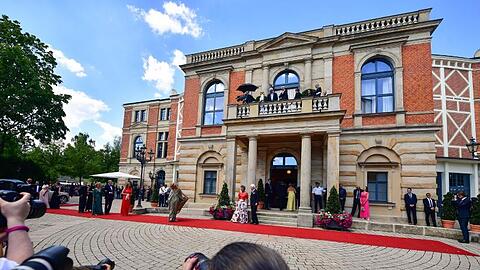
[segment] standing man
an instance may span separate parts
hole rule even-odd
[[[323,209],[323,188],[321,187],[320,186],[319,182],[315,182],[315,186],[312,190],[312,193],[314,197],[314,213],[319,213],[317,212],[321,209]]]
[[[109,214],[114,198],[114,189],[112,184],[112,180],[108,180],[108,182],[106,186],[104,187],[105,201],[105,215]]]
[[[254,184],[251,184],[251,193],[250,197],[251,213],[251,217],[252,219],[251,224],[255,224],[257,225],[259,224],[257,215],[258,197],[258,193],[256,188]]]
[[[413,225],[417,225],[417,219],[416,210],[417,198],[415,194],[413,193],[411,188],[407,188],[407,192],[404,196],[405,205],[407,212],[408,223],[411,225],[413,220]]]
[[[355,214],[358,207],[358,213],[357,217],[359,218],[360,217],[360,213],[361,209],[360,200],[361,190],[359,186],[358,186],[354,189],[353,194],[353,204],[351,213],[352,217],[356,215]]]
[[[265,208],[266,210],[270,210],[270,200],[271,202],[273,192],[271,184],[271,179],[267,179],[266,183],[265,184]]]
[[[277,95],[272,87],[270,87],[268,96],[267,97],[267,101],[274,102],[274,101],[278,101],[278,95]]]
[[[161,186],[159,190],[159,203],[160,207],[165,207],[166,205],[166,200],[169,198],[166,198],[166,194],[167,188],[166,184],[165,184]]]
[[[426,193],[426,197],[423,201],[424,206],[425,218],[427,226],[430,226],[430,219],[432,222],[434,227],[436,227],[436,223],[435,212],[436,204],[435,200],[431,198],[431,194],[430,193]]]
[[[84,182],[80,187],[79,190],[79,213],[84,213],[85,211],[86,206],[87,202],[88,187],[87,186]]]
[[[470,241],[469,237],[468,224],[470,218],[471,200],[464,195],[466,194],[462,191],[459,191],[455,197],[453,202],[457,209],[457,214],[458,220],[463,237],[463,239],[457,240],[461,243],[469,243]]]
[[[347,193],[345,187],[344,189],[343,185],[340,185],[339,188],[339,198],[341,207],[341,211],[345,211],[344,210],[346,199]]]

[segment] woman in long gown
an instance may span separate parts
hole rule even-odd
[[[132,191],[132,186],[131,182],[128,182],[126,186],[122,191],[122,195],[121,214],[123,216],[128,216],[129,211],[131,203]]]
[[[90,212],[92,211],[93,197],[93,191],[94,187],[93,186],[93,182],[91,185],[87,187],[87,199],[85,209],[86,212]]]
[[[180,211],[183,206],[188,199],[189,198],[185,195],[183,193],[174,182],[171,185],[171,189],[168,200],[169,212],[170,210],[169,217],[169,222],[173,222],[176,221],[176,216]]]
[[[53,193],[50,202],[50,208],[53,209],[58,209],[60,208],[60,204],[59,191],[60,187],[58,183],[52,186]]]
[[[43,201],[47,208],[50,208],[49,201],[49,187],[48,185],[44,185],[43,184],[42,189],[39,193],[39,198],[42,202]]]
[[[365,190],[361,192],[360,199],[361,210],[360,213],[360,218],[362,218],[368,220],[370,219],[369,200],[369,198],[368,187],[365,187]]]
[[[239,194],[238,195],[238,200],[236,204],[236,208],[233,214],[231,221],[237,223],[248,223],[248,215],[247,208],[248,194],[245,190],[245,186],[241,185]]]
[[[102,193],[101,184],[97,182],[96,187],[93,191],[93,201],[92,214],[95,215],[101,215],[103,214],[102,205]]]
[[[289,184],[289,186],[287,190],[288,194],[287,209],[287,210],[292,211],[296,210],[296,201],[295,197],[296,195],[296,190],[293,186],[293,184]]]

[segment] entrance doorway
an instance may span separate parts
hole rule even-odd
[[[297,202],[296,204],[297,206],[299,201],[298,182],[298,165],[297,161],[293,155],[286,153],[282,153],[277,155],[272,159],[270,168],[270,176],[272,188],[273,195],[270,199],[270,205],[274,208],[278,208],[282,209],[286,208],[287,200],[287,188],[291,183],[297,190],[296,198]]]

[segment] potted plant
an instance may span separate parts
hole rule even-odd
[[[316,215],[315,224],[324,228],[330,229],[345,230],[351,227],[353,222],[351,214],[346,212],[342,213],[339,200],[339,196],[336,187],[332,187],[330,191],[325,210]]]
[[[258,205],[258,209],[263,209],[264,207],[265,197],[265,191],[263,181],[262,179],[259,179],[258,184],[257,190],[258,192],[259,200]]]
[[[471,226],[471,231],[473,232],[480,233],[480,194],[478,194],[476,198],[473,198],[472,203],[471,216],[470,220]]]
[[[220,194],[218,197],[218,201],[217,204],[210,207],[209,212],[213,217],[215,219],[225,220],[229,220],[232,218],[234,211],[234,207],[231,202],[228,193],[228,187],[226,183],[224,183]]]
[[[158,193],[156,180],[153,186],[153,191],[152,189],[153,194],[151,196],[151,201],[150,199],[151,205],[151,207],[158,207],[159,194]]]
[[[444,195],[442,203],[442,214],[441,212],[442,226],[445,228],[453,228],[455,223],[456,217],[456,211],[455,207],[452,202],[454,198],[454,196],[452,192],[448,192],[448,193]]]

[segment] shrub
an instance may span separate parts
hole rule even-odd
[[[456,218],[456,209],[452,202],[454,198],[454,196],[452,192],[448,192],[448,193],[444,195],[442,203],[442,211],[441,218],[444,220],[455,220]]]
[[[226,183],[224,181],[221,192],[218,197],[218,206],[226,206],[231,204],[230,201],[231,203],[228,192],[228,187]]]
[[[325,211],[330,213],[333,214],[339,214],[342,212],[341,209],[339,200],[339,196],[337,190],[335,186],[333,186],[330,190],[326,207]]]
[[[480,225],[480,194],[478,194],[476,198],[477,199],[472,200],[472,206],[470,223],[476,225]]]
[[[264,202],[265,202],[265,191],[263,181],[262,179],[259,179],[257,188],[259,197],[259,201]]]

